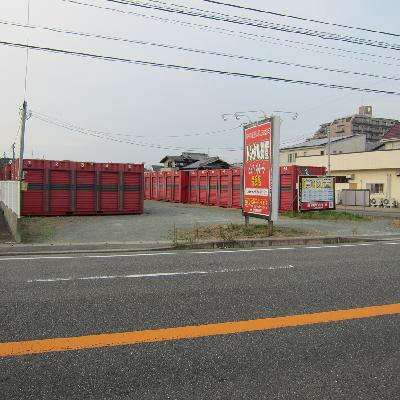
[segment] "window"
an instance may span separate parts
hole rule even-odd
[[[322,149],[320,152],[320,155],[324,155],[325,153],[324,149],[323,151]]]
[[[369,189],[371,194],[383,194],[384,190],[384,184],[382,183],[367,183],[366,186],[367,189]]]
[[[297,153],[289,153],[288,156],[288,162],[295,162],[297,157]]]

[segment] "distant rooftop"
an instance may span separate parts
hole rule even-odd
[[[326,145],[328,142],[328,138],[320,138],[322,139],[318,139],[308,140],[304,142],[290,146],[286,146],[280,149],[283,150],[290,149],[303,148],[316,147]],[[339,137],[331,138],[330,142],[335,142],[343,140],[346,140],[353,137],[354,136],[348,136],[346,137]]]
[[[397,124],[393,125],[383,137],[382,140],[383,141],[400,140],[400,123],[395,123]]]

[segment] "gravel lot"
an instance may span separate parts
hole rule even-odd
[[[188,228],[215,224],[244,223],[240,210],[152,201],[145,201],[145,213],[141,215],[71,217],[44,217],[24,218],[24,242],[35,243],[66,243],[133,242],[137,243],[156,242],[172,242],[172,233],[174,225],[178,228]],[[317,220],[299,220],[291,218],[280,218],[277,224],[279,226],[322,235],[377,235],[400,234],[400,229],[393,224],[393,218],[379,218],[369,221],[341,221]],[[250,223],[260,223],[260,220],[252,219]]]

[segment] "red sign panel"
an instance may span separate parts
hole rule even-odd
[[[245,128],[244,133],[244,158],[243,169],[244,179],[243,202],[243,214],[267,218],[271,213],[271,158],[272,136],[272,122],[264,122],[256,126]]]

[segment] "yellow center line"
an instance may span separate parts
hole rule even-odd
[[[239,333],[308,325],[374,317],[395,314],[400,314],[400,303],[384,305],[331,311],[308,314],[303,314],[268,318],[190,326],[175,327],[160,329],[91,335],[85,336],[46,339],[15,342],[6,342],[0,343],[0,357],[5,357],[52,352],[59,352],[112,346],[131,345],[145,343],[167,341]]]

